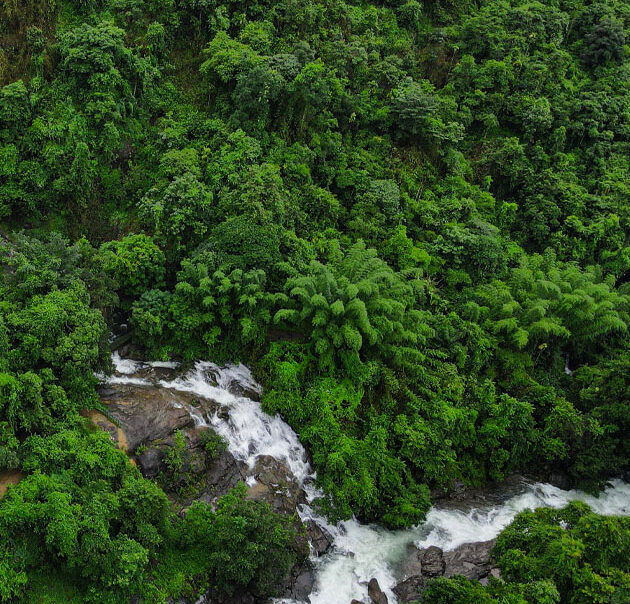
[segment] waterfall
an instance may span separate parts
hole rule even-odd
[[[507,493],[502,502],[483,505],[467,506],[457,509],[437,505],[431,508],[423,525],[404,530],[391,531],[375,525],[365,525],[353,519],[332,526],[308,504],[300,506],[298,512],[303,521],[311,520],[327,530],[333,537],[333,545],[325,555],[313,559],[317,577],[315,590],[310,597],[311,604],[349,604],[352,599],[367,601],[367,582],[374,576],[392,604],[398,602],[392,590],[397,581],[396,572],[408,545],[414,543],[419,547],[438,546],[446,551],[468,542],[485,541],[494,538],[523,510],[544,507],[560,508],[576,498],[588,504],[597,512],[606,515],[630,515],[630,485],[615,479],[599,498],[574,490],[566,491],[544,483],[523,483],[518,493]],[[190,406],[188,410],[197,426],[209,426],[226,439],[230,452],[252,470],[258,456],[267,455],[285,463],[304,490],[307,502],[311,503],[320,493],[315,486],[316,475],[309,463],[308,457],[295,432],[279,415],[271,416],[263,412],[260,403],[238,393],[239,390],[260,393],[261,388],[253,379],[249,369],[242,364],[220,367],[210,362],[197,362],[188,373],[172,378],[154,381],[137,375],[147,368],[177,369],[176,363],[144,362],[132,361],[113,355],[115,375],[105,378],[108,383],[144,385],[188,392],[205,399],[209,399],[228,409],[227,415],[209,414],[202,408]],[[277,600],[278,604],[299,604],[290,600]],[[256,482],[252,474],[246,480],[250,486]]]

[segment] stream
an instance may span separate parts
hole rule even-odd
[[[542,507],[560,508],[572,500],[578,499],[590,505],[596,512],[607,515],[630,515],[630,485],[617,479],[597,498],[578,491],[565,491],[548,484],[522,481],[504,488],[493,496],[476,501],[437,504],[430,511],[425,522],[420,526],[404,530],[391,531],[375,525],[365,525],[353,519],[332,526],[308,504],[321,494],[315,484],[316,475],[308,461],[308,457],[296,434],[280,416],[270,416],[263,412],[260,403],[248,397],[246,393],[260,393],[261,388],[254,380],[248,368],[241,364],[221,367],[209,362],[198,362],[186,374],[179,374],[177,363],[161,362],[140,362],[120,358],[116,352],[113,359],[115,374],[103,379],[110,384],[144,385],[191,393],[202,399],[209,399],[230,410],[226,417],[207,412],[203,406],[187,408],[197,426],[210,426],[227,440],[230,453],[253,471],[258,456],[267,455],[284,462],[305,492],[307,503],[297,509],[302,520],[313,520],[333,536],[333,545],[325,555],[313,558],[316,571],[316,584],[310,599],[310,604],[349,604],[353,598],[368,603],[367,582],[375,577],[391,603],[397,602],[393,589],[398,581],[397,572],[410,542],[422,548],[435,545],[446,551],[453,549],[464,543],[486,541],[496,537],[520,511]],[[276,600],[276,604],[304,604],[293,600]],[[147,368],[158,370],[149,377],[144,377],[142,371]],[[246,479],[252,487],[256,480],[253,474]]]

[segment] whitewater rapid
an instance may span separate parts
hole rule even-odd
[[[574,490],[566,491],[544,483],[522,483],[519,492],[498,503],[460,509],[436,506],[431,509],[423,525],[405,530],[391,531],[375,525],[364,525],[354,519],[332,526],[309,505],[302,505],[298,511],[303,521],[312,520],[329,532],[333,538],[333,545],[325,555],[313,558],[316,572],[316,586],[310,597],[310,604],[349,604],[353,598],[368,603],[367,582],[375,577],[392,604],[397,602],[393,589],[398,581],[397,571],[409,544],[414,543],[421,548],[435,545],[447,551],[466,543],[494,539],[522,510],[543,507],[561,508],[576,498],[588,504],[597,512],[606,515],[630,515],[630,484],[615,479],[599,498]],[[247,367],[241,364],[221,367],[209,362],[198,362],[185,374],[169,379],[153,379],[137,376],[147,367],[171,370],[177,369],[177,364],[168,362],[139,362],[121,358],[115,353],[112,357],[115,373],[103,380],[109,383],[155,386],[192,393],[196,396],[214,401],[229,409],[227,416],[214,413],[210,415],[201,408],[191,406],[187,409],[197,426],[210,426],[227,440],[230,452],[252,470],[259,455],[269,455],[285,463],[305,491],[308,503],[321,494],[315,486],[316,475],[309,463],[307,455],[296,434],[282,418],[264,413],[259,403],[237,392],[262,392]],[[277,604],[304,604],[291,600],[281,599]],[[252,476],[246,480],[251,486],[256,479]]]

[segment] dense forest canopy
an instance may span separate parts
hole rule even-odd
[[[0,0],[0,225],[3,261],[0,289],[0,469],[21,471],[24,477],[0,502],[0,534],[12,534],[13,542],[0,541],[0,602],[39,601],[57,572],[56,601],[122,602],[138,592],[147,602],[201,588],[209,580],[229,594],[242,582],[265,596],[290,563],[281,556],[294,528],[289,522],[235,491],[215,511],[200,503],[184,519],[173,516],[164,494],[87,422],[80,412],[99,407],[95,374],[110,369],[108,335],[116,323],[128,323],[135,347],[149,358],[248,362],[264,387],[263,408],[286,418],[310,452],[325,496],[321,503],[332,520],[352,516],[397,528],[422,522],[433,493],[461,484],[479,486],[520,470],[545,477],[562,470],[573,485],[596,492],[611,477],[628,472],[630,417],[630,7],[624,0],[435,0],[419,1],[272,0]],[[499,556],[519,586],[513,602],[586,602],[575,578],[545,570],[543,544],[516,560],[509,547],[512,532],[499,542]],[[579,571],[603,574],[613,587],[629,580],[599,553]],[[555,540],[560,517],[540,515],[520,521],[545,524]],[[461,588],[447,581],[432,590],[434,601]],[[584,509],[566,521],[585,535]],[[256,542],[250,550],[228,547],[237,538]],[[178,556],[185,556],[191,570],[174,575]],[[158,552],[165,561],[157,572],[151,565]],[[249,576],[234,572],[248,561]]]

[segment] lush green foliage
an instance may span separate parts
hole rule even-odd
[[[93,303],[108,304],[111,300],[96,253],[84,239],[68,248],[62,239],[54,235],[47,243],[22,237],[17,239],[5,259],[7,267],[0,284],[0,390],[0,421],[6,422],[14,433],[50,432],[58,421],[70,421],[77,416],[80,409],[94,405],[96,401],[94,372],[107,367],[109,360],[106,323],[101,312]]]
[[[3,561],[10,572],[3,577],[4,586],[0,593],[3,601],[11,601],[11,596],[19,597],[28,586],[28,574],[31,569],[47,568],[54,572],[68,573],[76,582],[86,585],[86,598],[90,601],[119,601],[136,593],[141,589],[150,555],[162,541],[168,514],[168,503],[164,494],[152,483],[143,479],[121,452],[112,447],[107,434],[99,432],[82,436],[76,431],[65,430],[48,437],[33,436],[25,442],[22,467],[30,473],[3,498],[0,504],[0,522],[4,534],[12,534],[12,539],[4,544]],[[12,576],[19,577],[20,581],[11,588]]]
[[[266,504],[244,500],[244,486],[221,499],[215,513],[208,504],[196,503],[182,520],[171,513],[166,496],[156,484],[143,478],[122,452],[112,446],[108,435],[102,432],[86,433],[78,429],[58,431],[49,437],[31,436],[22,447],[22,469],[29,474],[0,501],[0,527],[11,539],[3,542],[0,552],[0,602],[22,601],[29,596],[30,578],[38,573],[47,574],[49,583],[70,582],[81,586],[83,602],[128,602],[131,596],[141,594],[146,601],[159,602],[167,595],[176,595],[184,584],[186,591],[211,585],[222,592],[231,594],[238,588],[246,587],[263,597],[271,593],[296,558],[290,546],[296,533],[290,519],[273,514]],[[151,568],[150,560],[170,559],[179,555],[191,562],[184,572],[160,561],[157,571]],[[154,572],[160,576],[156,582],[147,582]]]
[[[0,533],[11,538],[0,540],[0,602],[65,601],[125,603],[138,594],[147,602],[163,602],[165,597],[182,592],[193,595],[206,585],[227,594],[246,586],[263,597],[273,591],[297,556],[291,547],[296,532],[290,520],[272,513],[268,506],[243,500],[242,489],[221,501],[215,514],[206,504],[198,504],[184,520],[174,515],[164,492],[153,481],[145,480],[122,451],[115,448],[106,432],[89,430],[79,412],[98,405],[95,372],[109,367],[105,317],[115,300],[114,288],[125,279],[129,287],[120,294],[133,296],[132,282],[163,274],[163,264],[156,267],[145,257],[164,259],[159,249],[144,236],[128,237],[118,245],[104,245],[102,256],[83,239],[71,246],[63,238],[53,235],[41,240],[17,235],[4,250],[5,269],[0,289],[0,470],[20,468],[23,478],[0,499]],[[194,560],[214,560],[181,572],[175,568],[161,568],[159,582],[153,578],[155,560],[183,553]],[[182,438],[178,432],[165,463],[174,481],[182,465]],[[208,436],[205,445],[210,457],[225,445],[219,438]],[[223,562],[229,545],[233,549],[234,571]],[[122,269],[144,263],[148,271]],[[247,560],[248,574],[240,574]],[[242,560],[235,554],[246,551]]]
[[[108,369],[106,334],[115,321],[130,324],[135,344],[153,356],[248,361],[264,385],[264,409],[282,413],[310,449],[331,515],[379,521],[397,527],[420,521],[429,505],[429,489],[500,480],[512,471],[567,472],[574,484],[597,490],[609,476],[628,471],[630,272],[630,148],[629,7],[622,0],[498,0],[361,3],[352,0],[252,2],[10,0],[0,3],[0,233],[3,243],[0,307],[0,468],[23,468],[31,437],[50,439],[80,425],[79,410],[97,405],[94,373]],[[27,576],[32,590],[44,591],[46,573],[32,559],[30,572],[13,565],[3,572],[19,590]],[[74,486],[41,485],[69,505],[86,505]],[[138,540],[133,585],[139,585],[153,548]],[[259,569],[251,569],[250,581],[269,587]],[[539,601],[554,597],[541,576]],[[97,591],[114,589],[95,576],[90,583]],[[39,481],[58,480],[46,469]]]
[[[437,580],[430,583],[423,601],[429,604],[471,604],[475,603],[534,604],[572,604],[619,603],[627,601],[630,596],[630,520],[626,518],[598,516],[585,504],[575,502],[561,510],[542,509],[523,512],[500,534],[493,552],[497,565],[501,570],[501,581],[492,578],[487,588],[461,577]]]
[[[297,556],[290,546],[295,533],[291,518],[270,513],[269,505],[265,503],[247,500],[245,485],[241,484],[220,499],[215,512],[206,504],[196,502],[188,511],[179,531],[176,550],[170,555],[187,558],[197,574],[210,576],[213,586],[230,595],[240,588],[247,588],[249,592],[261,597],[273,593],[276,587],[285,576]],[[161,563],[167,573],[166,564]]]
[[[630,595],[630,519],[623,517],[608,518],[596,515],[584,504],[574,503],[560,511],[545,509],[522,513],[499,537],[494,552],[503,573],[508,581],[521,582],[532,580],[551,580],[557,587],[561,601],[576,603],[622,601]]]

